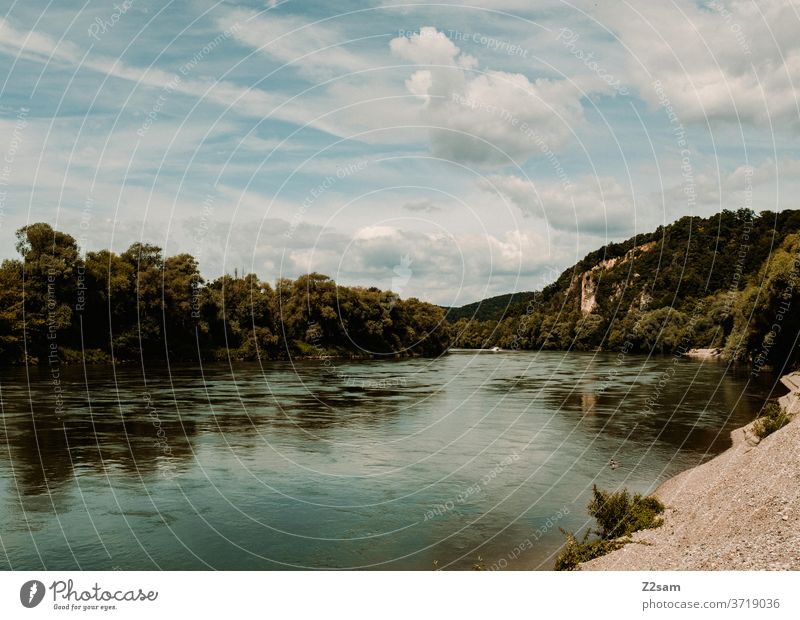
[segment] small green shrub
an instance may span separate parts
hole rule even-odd
[[[582,541],[578,541],[573,533],[561,530],[567,538],[567,543],[555,560],[555,570],[576,570],[579,564],[601,556],[620,548],[630,541],[629,535],[640,530],[660,527],[663,523],[663,518],[659,516],[664,512],[664,506],[656,497],[638,494],[632,495],[625,489],[615,492],[602,491],[595,485],[593,489],[593,496],[587,507],[589,514],[597,521],[598,529],[586,533]],[[590,539],[592,534],[600,538]]]
[[[778,404],[773,402],[765,405],[761,416],[754,422],[753,430],[758,437],[762,439],[786,425],[790,420],[788,413]]]
[[[588,506],[588,513],[597,520],[599,527],[596,533],[603,539],[607,540],[629,535],[636,531],[658,527],[664,522],[659,516],[664,510],[664,506],[659,500],[652,496],[644,497],[638,493],[632,496],[627,490],[621,490],[613,493],[599,490],[595,484],[593,488],[593,497]]]
[[[589,540],[589,531],[585,534],[582,541],[578,541],[573,533],[560,529],[567,538],[567,543],[555,560],[554,570],[565,571],[577,570],[580,564],[609,553],[622,547],[629,541],[625,539],[613,540],[605,540],[599,539]]]

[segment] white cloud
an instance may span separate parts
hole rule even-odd
[[[512,175],[492,175],[480,182],[480,187],[487,192],[503,195],[519,208],[524,215],[544,219],[553,229],[593,235],[607,233],[617,235],[634,233],[636,229],[637,215],[634,201],[630,191],[624,187],[614,177],[583,177],[568,188],[558,183],[537,183]]]
[[[168,86],[169,91],[203,99],[224,107],[229,107],[245,115],[260,118],[270,117],[304,125],[308,124],[320,130],[339,136],[346,135],[335,123],[320,117],[320,112],[314,111],[326,109],[305,100],[295,100],[290,102],[284,97],[255,88],[240,86],[229,81],[187,78],[178,73],[173,73],[152,67],[144,69],[127,65],[118,59],[95,54],[83,58],[83,54],[74,44],[62,41],[58,42],[46,35],[34,32],[25,33],[14,29],[6,19],[0,17],[0,50],[13,55],[20,55],[35,61],[65,63],[131,82],[140,86],[162,90]],[[225,45],[224,41],[216,45]]]
[[[390,42],[390,49],[394,55],[417,65],[446,65],[468,67],[475,66],[476,62],[473,57],[463,54],[459,48],[443,33],[432,27],[422,27],[418,33],[414,33],[408,37],[397,37]]]
[[[536,276],[547,269],[553,260],[547,238],[533,230],[521,231],[517,230],[507,231],[498,235],[488,234],[479,235],[469,233],[457,235],[439,232],[413,231],[397,227],[383,225],[361,228],[340,254],[335,274],[329,267],[327,271],[343,282],[363,284],[370,283],[383,288],[391,288],[396,276],[395,267],[403,262],[404,257],[411,260],[412,275],[403,286],[403,296],[416,296],[447,305],[457,305],[470,302],[490,294],[530,286]],[[325,266],[315,263],[310,266],[324,270]]]
[[[469,7],[482,8],[499,11],[509,11],[513,14],[518,14],[538,12],[563,6],[562,0],[538,0],[535,4],[528,0],[470,0]],[[379,4],[407,13],[418,9],[418,5],[402,3],[397,0],[382,0]],[[463,0],[438,0],[436,4],[447,5],[451,5],[462,11],[465,9]]]
[[[338,28],[329,22],[311,23],[298,17],[277,15],[271,12],[261,16],[256,12],[244,9],[236,9],[217,19],[218,26],[222,29],[232,29],[236,40],[269,56],[283,63],[287,63],[297,68],[312,78],[328,78],[338,74],[365,69],[372,65],[365,58],[347,50],[345,46],[348,39]]]
[[[540,150],[543,143],[551,149],[558,149],[566,144],[576,126],[584,120],[579,90],[565,80],[537,79],[532,82],[522,74],[490,70],[478,73],[471,70],[478,64],[473,57],[462,53],[459,48],[442,33],[431,27],[422,27],[417,35],[394,38],[390,44],[391,51],[398,57],[424,67],[416,71],[406,82],[407,89],[422,100],[421,116],[424,122],[431,126],[430,135],[432,149],[435,155],[455,160],[480,163],[509,163],[509,159],[523,159]]]
[[[648,0],[638,0],[627,5],[608,4],[597,10],[598,17],[615,31],[629,51],[628,64],[631,79],[638,87],[643,98],[654,106],[659,105],[659,97],[652,85],[655,80],[661,81],[665,93],[684,122],[722,120],[768,126],[770,122],[784,122],[797,127],[800,114],[797,86],[800,82],[800,19],[795,6],[782,0],[744,1],[713,1],[704,6],[685,0],[668,3],[655,3]]]
[[[769,158],[755,165],[751,164],[740,165],[731,171],[718,173],[710,168],[694,176],[692,189],[703,212],[715,212],[721,209],[735,210],[741,208],[750,208],[757,212],[766,210],[779,211],[797,207],[797,197],[800,192],[800,160],[786,157],[776,160]],[[675,217],[686,214],[686,183],[671,185],[664,192],[665,197],[677,205],[683,204],[683,208],[674,212]]]
[[[405,83],[406,86],[409,92],[422,99],[427,103],[429,99],[429,93],[433,84],[433,78],[431,72],[428,70],[421,70],[415,72]]]

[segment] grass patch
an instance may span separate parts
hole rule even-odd
[[[664,506],[659,500],[652,496],[643,497],[640,493],[631,496],[627,489],[612,493],[600,490],[594,485],[592,499],[588,506],[588,512],[597,521],[599,528],[596,532],[604,541],[630,535],[631,533],[644,529],[659,527],[663,522],[662,518],[657,516],[664,512]]]
[[[595,485],[593,489],[593,496],[587,507],[588,512],[597,522],[598,527],[586,533],[580,542],[573,533],[562,530],[568,540],[555,562],[554,570],[576,570],[579,564],[601,556],[618,549],[630,542],[630,534],[637,531],[659,527],[663,524],[663,519],[660,515],[664,512],[664,505],[655,497],[638,494],[632,495],[625,489],[615,492],[602,491]]]
[[[763,439],[784,426],[790,421],[790,417],[786,411],[778,404],[773,402],[765,405],[761,415],[755,422],[753,428],[755,434],[761,439]]]

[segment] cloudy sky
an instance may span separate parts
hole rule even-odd
[[[458,305],[503,292],[538,289],[592,249],[690,214],[710,215],[724,208],[795,209],[800,188],[800,4],[787,0],[695,2],[689,0],[597,2],[545,0],[473,0],[469,8],[442,0],[431,6],[376,1],[121,1],[4,1],[0,16],[0,258],[14,256],[14,229],[41,220],[73,234],[86,251],[110,246],[119,252],[140,238],[160,245],[168,253],[193,252],[207,278],[244,268],[268,280],[317,270],[348,284],[374,285],[448,305]]]

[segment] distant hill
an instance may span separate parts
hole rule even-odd
[[[745,209],[722,212],[709,218],[687,217],[649,233],[607,245],[591,253],[541,291],[500,296],[458,308],[447,309],[447,316],[455,325],[455,346],[542,349],[614,350],[679,354],[691,348],[722,348],[727,357],[749,361],[757,370],[769,365],[777,369],[797,363],[800,316],[800,211],[763,212],[759,215]]]
[[[515,315],[523,313],[526,305],[537,293],[531,292],[517,292],[493,297],[459,307],[442,307],[449,321],[454,322],[464,318],[470,318],[481,321],[496,320],[508,315]]]

